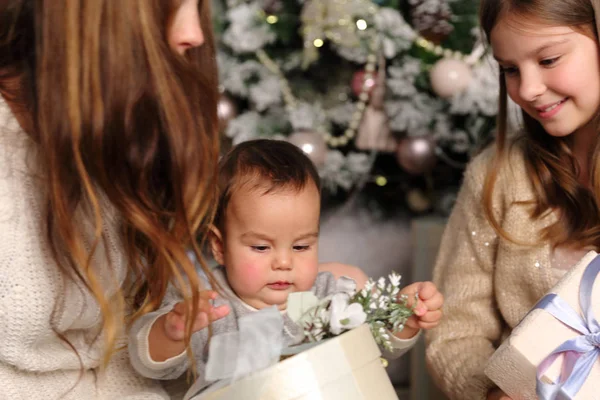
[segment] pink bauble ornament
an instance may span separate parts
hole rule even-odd
[[[355,96],[359,96],[363,91],[363,84],[365,87],[366,92],[370,95],[377,82],[376,83],[376,78],[374,74],[371,74],[365,81],[365,78],[367,75],[366,71],[362,70],[358,70],[360,71],[355,72],[352,79],[351,85],[352,91]]]
[[[432,170],[436,163],[435,144],[431,138],[427,137],[405,137],[399,141],[396,153],[397,161],[404,170],[413,175],[420,175]]]
[[[226,130],[228,123],[238,115],[238,109],[236,103],[227,95],[223,93],[220,96],[217,106],[217,111],[219,123],[219,129],[222,133]]]
[[[433,91],[439,96],[443,98],[448,98],[463,91],[468,86],[472,79],[472,72],[470,67],[464,62],[460,60],[448,58],[443,58],[436,63],[432,68],[430,72],[430,80]]]
[[[327,145],[322,135],[317,132],[309,131],[300,131],[293,133],[288,137],[288,141],[301,149],[311,160],[318,168],[324,165],[327,152]]]

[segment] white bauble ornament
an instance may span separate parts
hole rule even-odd
[[[443,58],[436,63],[432,68],[430,72],[430,80],[433,91],[439,96],[443,98],[448,98],[463,91],[470,83],[473,77],[470,66],[460,60],[448,58]]]

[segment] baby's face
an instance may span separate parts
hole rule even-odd
[[[223,238],[223,260],[217,260],[225,266],[229,283],[237,295],[250,306],[259,309],[274,305],[281,309],[285,309],[288,295],[293,292],[306,291],[313,286],[318,270],[318,242],[320,207],[320,195],[315,185],[310,181],[301,192],[287,188],[264,194],[264,188],[242,187],[232,194],[225,216],[225,234]]]

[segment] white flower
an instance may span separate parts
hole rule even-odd
[[[355,303],[349,304],[349,297],[342,293],[333,296],[331,300],[331,311],[330,330],[332,334],[339,335],[344,330],[354,329],[366,321],[366,315],[362,307],[359,303]]]
[[[323,308],[322,307],[319,311],[319,313],[318,317],[323,323],[324,324],[328,324],[330,320],[330,313],[327,309]]]
[[[391,283],[394,287],[399,287],[401,279],[401,275],[397,274],[394,272],[393,272],[389,275],[389,279]]]

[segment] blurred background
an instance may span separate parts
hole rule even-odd
[[[478,0],[213,0],[214,24],[217,36],[221,96],[219,110],[223,149],[253,138],[275,138],[289,140],[307,153],[319,169],[324,185],[320,257],[322,261],[335,261],[358,265],[374,278],[396,271],[403,276],[403,283],[431,279],[431,271],[445,220],[452,208],[466,163],[493,138],[498,91],[498,67],[486,50],[477,24]],[[389,366],[388,371],[401,399],[443,399],[426,374],[422,341],[411,353]]]

